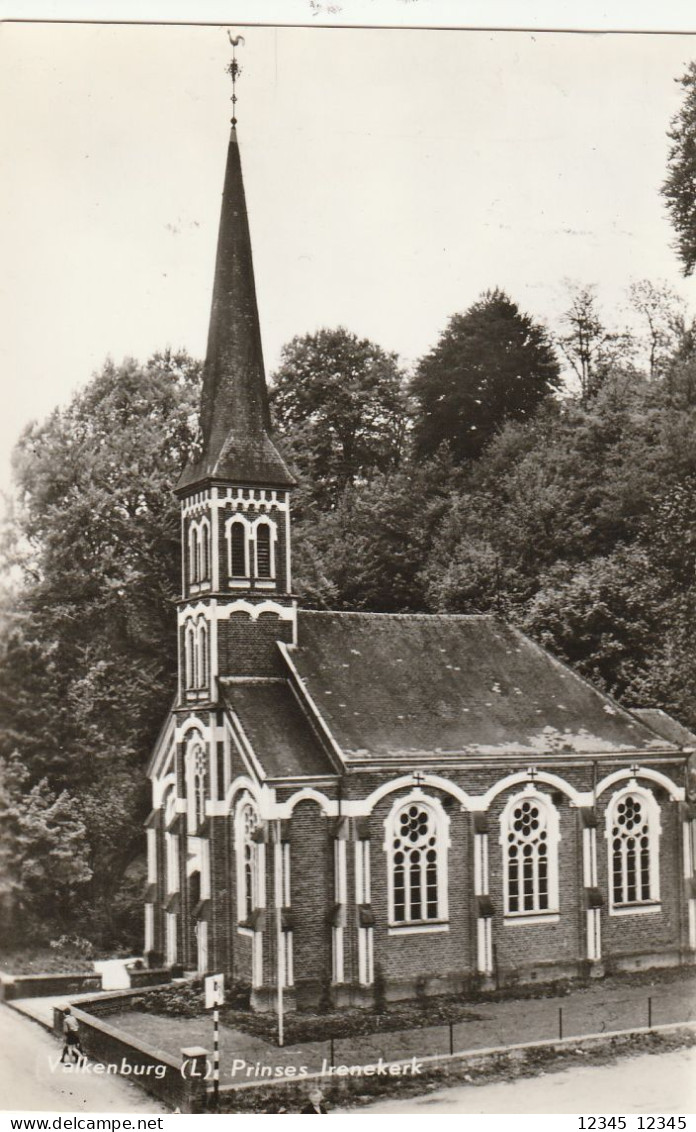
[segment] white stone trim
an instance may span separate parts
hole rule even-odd
[[[154,949],[154,905],[151,903],[146,903],[144,907],[144,952],[146,954]]]
[[[648,767],[638,766],[637,774],[633,768],[623,768],[612,773],[599,782],[596,788],[596,797],[598,797],[614,784],[628,780],[632,780],[638,777],[650,780],[663,787],[668,793],[671,800],[679,802],[684,800],[685,792],[683,787],[678,787],[666,774]]]
[[[388,928],[388,935],[392,936],[401,935],[436,933],[443,933],[449,931],[449,922],[432,921],[420,924],[391,924]]]
[[[147,865],[147,882],[150,884],[157,882],[157,833],[155,829],[151,828],[146,828]]]
[[[492,923],[491,917],[479,917],[477,921],[477,969],[480,974],[487,975],[491,975],[493,971]]]
[[[177,913],[165,913],[165,962],[169,967],[177,962]]]
[[[374,929],[370,927],[358,927],[358,983],[363,986],[371,986],[374,982]]]
[[[198,920],[195,925],[194,929],[197,943],[197,974],[205,974],[208,968],[208,922],[203,920]]]

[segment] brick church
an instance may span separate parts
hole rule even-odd
[[[286,1005],[372,1003],[376,996],[395,998],[649,966],[693,963],[696,953],[695,809],[687,794],[687,764],[695,737],[659,710],[627,711],[516,630],[490,616],[391,615],[302,611],[292,593],[291,500],[294,480],[272,440],[238,138],[233,125],[228,149],[202,398],[200,449],[177,483],[182,525],[182,591],[178,606],[179,688],[148,768],[154,803],[147,830],[146,950],[188,970],[221,971],[251,986],[255,1009],[272,1008],[280,983]]]

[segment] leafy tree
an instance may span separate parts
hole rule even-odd
[[[434,349],[419,362],[411,387],[416,406],[414,437],[416,451],[421,457],[433,454],[445,443],[457,461],[477,459],[507,420],[527,420],[560,384],[558,361],[545,329],[519,310],[503,291],[497,289],[487,292],[463,314],[453,315]]]
[[[154,356],[144,367],[128,360],[118,367],[110,362],[68,406],[26,429],[14,453],[18,495],[14,518],[14,541],[5,555],[7,563],[20,563],[24,579],[11,611],[6,611],[0,647],[0,758],[16,752],[27,773],[27,791],[42,783],[60,799],[68,788],[86,836],[91,918],[107,937],[111,929],[111,907],[128,863],[143,851],[141,824],[147,802],[142,769],[167,707],[175,681],[176,633],[171,603],[180,586],[179,510],[171,491],[195,437],[200,367],[186,355],[167,353]]]
[[[648,372],[651,379],[662,377],[670,361],[686,333],[686,322],[684,302],[667,283],[654,284],[649,280],[640,280],[629,286],[629,302],[644,322],[647,350]]]
[[[283,348],[280,367],[273,376],[272,401],[274,417],[294,462],[307,481],[312,495],[324,504],[334,505],[344,487],[396,467],[401,456],[406,424],[406,400],[403,388],[403,376],[395,354],[389,354],[373,343],[340,327],[294,338]]]
[[[27,786],[28,774],[17,757],[0,761],[0,906],[4,911],[4,922],[9,939],[16,941],[31,928],[35,934],[41,923],[68,925],[70,912],[92,875],[87,856],[86,832],[76,801],[65,791],[58,795],[51,791],[45,779],[31,787]]]
[[[587,286],[574,289],[570,305],[560,320],[565,330],[555,338],[579,382],[581,400],[585,402],[597,394],[611,372],[620,364],[626,365],[631,361],[634,345],[630,333],[607,329],[600,312],[594,287]]]
[[[685,276],[691,276],[696,265],[696,62],[691,62],[684,73],[678,81],[684,90],[682,105],[670,124],[668,135],[672,143],[668,153],[668,172],[661,191],[664,198],[676,236],[675,249]]]

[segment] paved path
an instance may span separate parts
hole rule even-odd
[[[648,1026],[648,997],[652,998],[651,1019],[653,1025],[696,1020],[696,972],[686,972],[678,981],[641,985],[597,983],[556,998],[522,999],[470,1004],[471,1019],[453,1025],[454,1051],[464,1051],[559,1038],[559,1008],[562,1012],[563,1037],[638,1028]],[[335,1064],[364,1064],[381,1058],[392,1060],[449,1052],[449,1027],[441,1026],[387,1032],[335,1040],[334,1055]],[[221,1061],[223,1072],[229,1074],[234,1058],[270,1065],[305,1065],[310,1072],[321,1069],[322,1061],[330,1057],[328,1042],[311,1042],[279,1048],[271,1042],[221,1026]],[[185,1020],[133,1011],[110,1015],[107,1022],[177,1056],[184,1045],[199,1045],[212,1049],[212,1022],[207,1015]]]
[[[20,1016],[5,1006],[0,1006],[0,1110],[19,1111],[159,1114],[168,1111],[137,1086],[117,1076],[92,1077],[74,1074],[59,1068],[54,1072],[50,1065],[60,1057],[61,1044],[33,1022]]]
[[[688,1049],[668,1053],[627,1058],[612,1065],[579,1067],[508,1082],[452,1087],[431,1092],[426,1095],[399,1100],[391,1099],[360,1107],[359,1111],[368,1114],[412,1114],[426,1117],[431,1114],[524,1114],[566,1113],[596,1115],[600,1114],[657,1113],[664,1114],[693,1113],[696,1109],[696,1050]],[[334,1111],[356,1113],[354,1108]]]

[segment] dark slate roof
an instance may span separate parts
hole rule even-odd
[[[312,727],[287,681],[239,681],[222,679],[220,683],[226,706],[235,712],[258,760],[268,778],[293,777],[316,777],[336,774],[335,770],[315,735]]]
[[[691,747],[696,747],[696,735],[681,724],[661,709],[633,709],[633,714],[660,736],[673,745]]]
[[[283,487],[292,485],[294,480],[270,438],[270,418],[254,278],[251,243],[238,143],[234,127],[230,137],[222,201],[210,322],[201,401],[201,454],[197,461],[187,465],[176,488],[183,491],[206,479]]]
[[[341,749],[349,759],[434,757],[451,754],[476,755],[592,753],[663,749],[668,745],[640,722],[516,630],[488,616],[443,616],[300,612],[298,627],[299,647],[289,650],[300,677]]]

